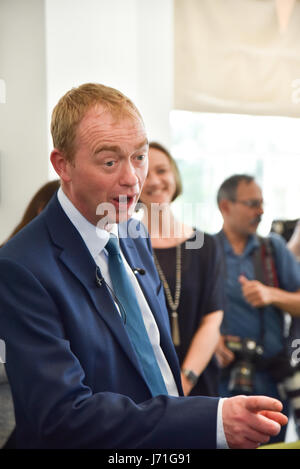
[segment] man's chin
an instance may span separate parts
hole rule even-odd
[[[252,227],[248,230],[247,234],[248,236],[256,234],[258,227],[258,225]]]
[[[101,228],[105,229],[106,225],[110,225],[117,224],[125,222],[127,222],[132,215],[132,213],[128,213],[127,211],[121,211],[117,213],[112,217],[105,217],[98,222],[98,227]]]
[[[131,218],[134,213],[135,204],[130,204],[130,206],[124,204],[120,204],[116,202],[114,203],[110,203],[106,202],[108,203],[103,203],[98,205],[96,213],[100,217],[97,223],[97,227],[101,229],[106,229],[106,224],[111,225],[116,223],[120,223],[127,222],[129,218]]]
[[[133,211],[129,211],[125,210],[127,211],[119,211],[116,215],[116,222],[114,223],[121,223],[126,222],[132,217],[133,213]]]

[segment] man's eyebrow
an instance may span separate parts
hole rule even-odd
[[[136,151],[144,147],[149,145],[148,139],[146,138],[143,140],[135,146],[135,149]]]
[[[97,148],[96,153],[99,153],[103,151],[119,152],[122,149],[117,145],[107,145],[103,144],[102,146]]]
[[[122,152],[122,148],[118,145],[114,145],[104,144],[103,145],[98,148],[97,147],[96,153],[99,153],[103,151],[120,152]],[[145,139],[136,145],[135,149],[137,150],[147,145],[148,147],[148,140],[147,138]]]
[[[136,149],[142,148],[142,147],[150,145],[149,144],[149,142],[147,138],[145,138],[142,142],[137,145]]]

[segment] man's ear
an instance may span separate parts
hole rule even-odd
[[[69,182],[71,180],[70,175],[70,166],[71,164],[59,150],[55,149],[51,152],[50,158],[52,165],[54,169],[61,179],[61,180],[65,182]]]
[[[219,208],[221,212],[221,213],[225,215],[229,213],[230,209],[230,201],[226,199],[222,199],[219,203]]]

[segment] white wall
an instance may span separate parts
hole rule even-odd
[[[0,103],[0,243],[4,240],[19,220],[25,207],[38,187],[48,179],[46,115],[46,75],[45,71],[44,14],[43,2],[39,0],[0,0],[0,78],[6,82],[6,103]]]
[[[138,10],[137,36],[138,52],[138,96],[137,103],[144,117],[149,134],[150,139],[154,139],[163,143],[169,147],[171,143],[169,120],[169,114],[173,107],[173,93],[174,89],[173,66],[173,0],[137,0]]]
[[[57,177],[49,165],[49,153],[52,146],[49,130],[50,113],[58,100],[69,88],[90,81],[97,81],[120,89],[136,103],[143,115],[150,138],[169,145],[169,114],[173,100],[173,0],[0,0],[0,79],[5,79],[7,90],[7,103],[0,105],[0,242],[2,242],[18,222],[33,193],[49,178]]]
[[[172,73],[173,69],[173,0],[84,0],[46,0],[46,27],[48,95],[48,108],[50,120],[50,112],[62,94],[72,87],[85,82],[99,82],[119,89],[130,97],[142,112],[150,138],[159,140],[169,145],[169,112],[172,107],[173,95]]]

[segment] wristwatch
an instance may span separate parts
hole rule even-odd
[[[183,374],[192,385],[195,385],[197,382],[199,377],[200,376],[196,374],[191,370],[184,368],[181,371]]]

